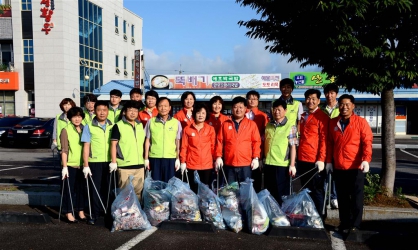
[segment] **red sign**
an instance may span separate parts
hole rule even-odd
[[[137,88],[141,88],[141,53],[142,55],[141,50],[135,50],[135,57],[134,61],[135,65],[134,66],[134,87]]]
[[[40,17],[45,19],[45,23],[43,25],[43,29],[42,27],[41,31],[45,32],[46,35],[49,34],[49,33],[54,26],[55,25],[51,22],[51,18],[53,14],[54,6],[54,0],[41,0],[40,4],[44,6],[40,9],[41,13]]]

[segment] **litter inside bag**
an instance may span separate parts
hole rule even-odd
[[[198,198],[196,194],[190,189],[188,184],[173,176],[168,183],[168,190],[171,194],[171,210],[170,219],[173,220],[201,221],[201,218],[198,203]]]
[[[221,208],[222,215],[227,226],[235,232],[237,233],[242,230],[242,219],[241,215],[239,211],[239,204],[238,200],[237,195],[239,191],[238,182],[234,182],[224,187],[220,188],[219,192],[219,196]]]
[[[111,232],[119,231],[132,230],[145,230],[150,228],[151,226],[144,211],[141,208],[132,183],[133,176],[129,176],[130,181],[128,185],[121,190],[112,204],[111,208],[112,216],[114,220]]]
[[[270,221],[270,223],[274,226],[280,227],[285,226],[290,226],[290,223],[286,216],[286,214],[281,210],[279,205],[278,203],[266,188],[257,194],[257,196],[259,200],[263,205],[269,217]]]
[[[283,196],[282,210],[288,217],[291,225],[299,227],[320,228],[324,228],[322,220],[320,216],[315,207],[314,203],[309,194],[310,191],[307,189],[303,189],[301,192],[287,196]]]
[[[260,234],[264,233],[268,229],[269,223],[269,218],[265,209],[262,203],[258,199],[257,195],[253,187],[253,180],[248,177],[245,181],[240,183],[240,200],[241,206],[245,212],[246,217],[246,221],[249,229],[254,234]]]
[[[209,187],[201,182],[197,171],[194,171],[194,177],[195,181],[198,185],[198,199],[200,211],[203,216],[204,220],[211,222],[219,229],[225,229],[225,224],[224,224],[220,206],[219,199]]]
[[[155,181],[152,179],[150,174],[148,174],[144,182],[143,196],[144,200],[144,210],[151,224],[151,225],[155,226],[164,221],[169,219],[170,211],[170,206],[171,194],[167,190],[168,183],[161,181]]]

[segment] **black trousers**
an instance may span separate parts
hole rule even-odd
[[[289,170],[288,166],[281,166],[265,165],[264,168],[265,181],[264,186],[276,200],[279,204],[281,206],[283,202],[282,197],[284,195],[289,195],[290,189],[290,183]]]
[[[333,174],[335,182],[337,194],[337,198],[339,207],[339,216],[342,229],[343,228],[355,227],[359,227],[361,223],[362,219],[363,212],[364,192],[364,174],[361,170],[357,169],[353,170],[337,170],[335,169]]]
[[[99,163],[95,162],[93,163],[88,163],[92,173],[91,180],[88,175],[88,181],[90,197],[91,209],[91,218],[97,218],[103,212],[105,212],[101,203],[99,199],[98,192],[105,208],[108,206],[108,211],[111,206],[111,202],[107,205],[107,198],[108,196],[110,175],[109,170],[109,162],[101,162]],[[95,185],[90,181],[93,180],[94,184]],[[112,186],[110,190],[113,190]],[[96,188],[95,190],[94,185]],[[113,179],[112,182],[113,184]],[[97,193],[96,191],[97,188]]]
[[[194,172],[197,171],[198,174],[201,182],[204,184],[208,185],[211,190],[212,170],[213,169],[202,170],[194,170],[188,169],[187,175],[189,182],[190,187],[192,191],[196,194],[197,194],[198,190],[198,186],[197,184],[194,180]],[[184,182],[187,182],[186,176],[184,176],[183,179]]]
[[[64,187],[62,201],[62,211],[64,214],[69,213],[75,212],[84,211],[84,205],[87,200],[85,194],[86,196],[86,184],[84,176],[81,168],[76,168],[68,166],[68,171],[69,177],[63,180],[62,184]],[[71,192],[71,198],[69,197]]]
[[[322,217],[323,221],[326,217],[326,208],[325,210],[325,214],[323,214],[324,203],[325,195],[324,184],[326,177],[326,171],[324,170],[318,173],[318,169],[315,167],[315,163],[306,162],[298,161],[297,166],[297,171],[298,175],[304,175],[300,177],[301,181],[301,186],[310,190],[310,195],[314,203],[318,213]]]

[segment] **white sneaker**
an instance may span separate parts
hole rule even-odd
[[[332,199],[331,202],[331,207],[334,209],[338,209],[338,203],[337,199]]]

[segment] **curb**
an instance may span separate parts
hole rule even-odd
[[[403,222],[418,223],[418,210],[413,208],[394,208],[376,207],[364,206],[363,211],[363,221],[389,220]],[[327,209],[327,219],[339,219],[338,209]]]
[[[26,191],[28,192],[22,191],[0,191],[0,204],[7,205],[21,205],[44,206],[58,206],[59,208],[61,195],[59,192],[36,192]]]

